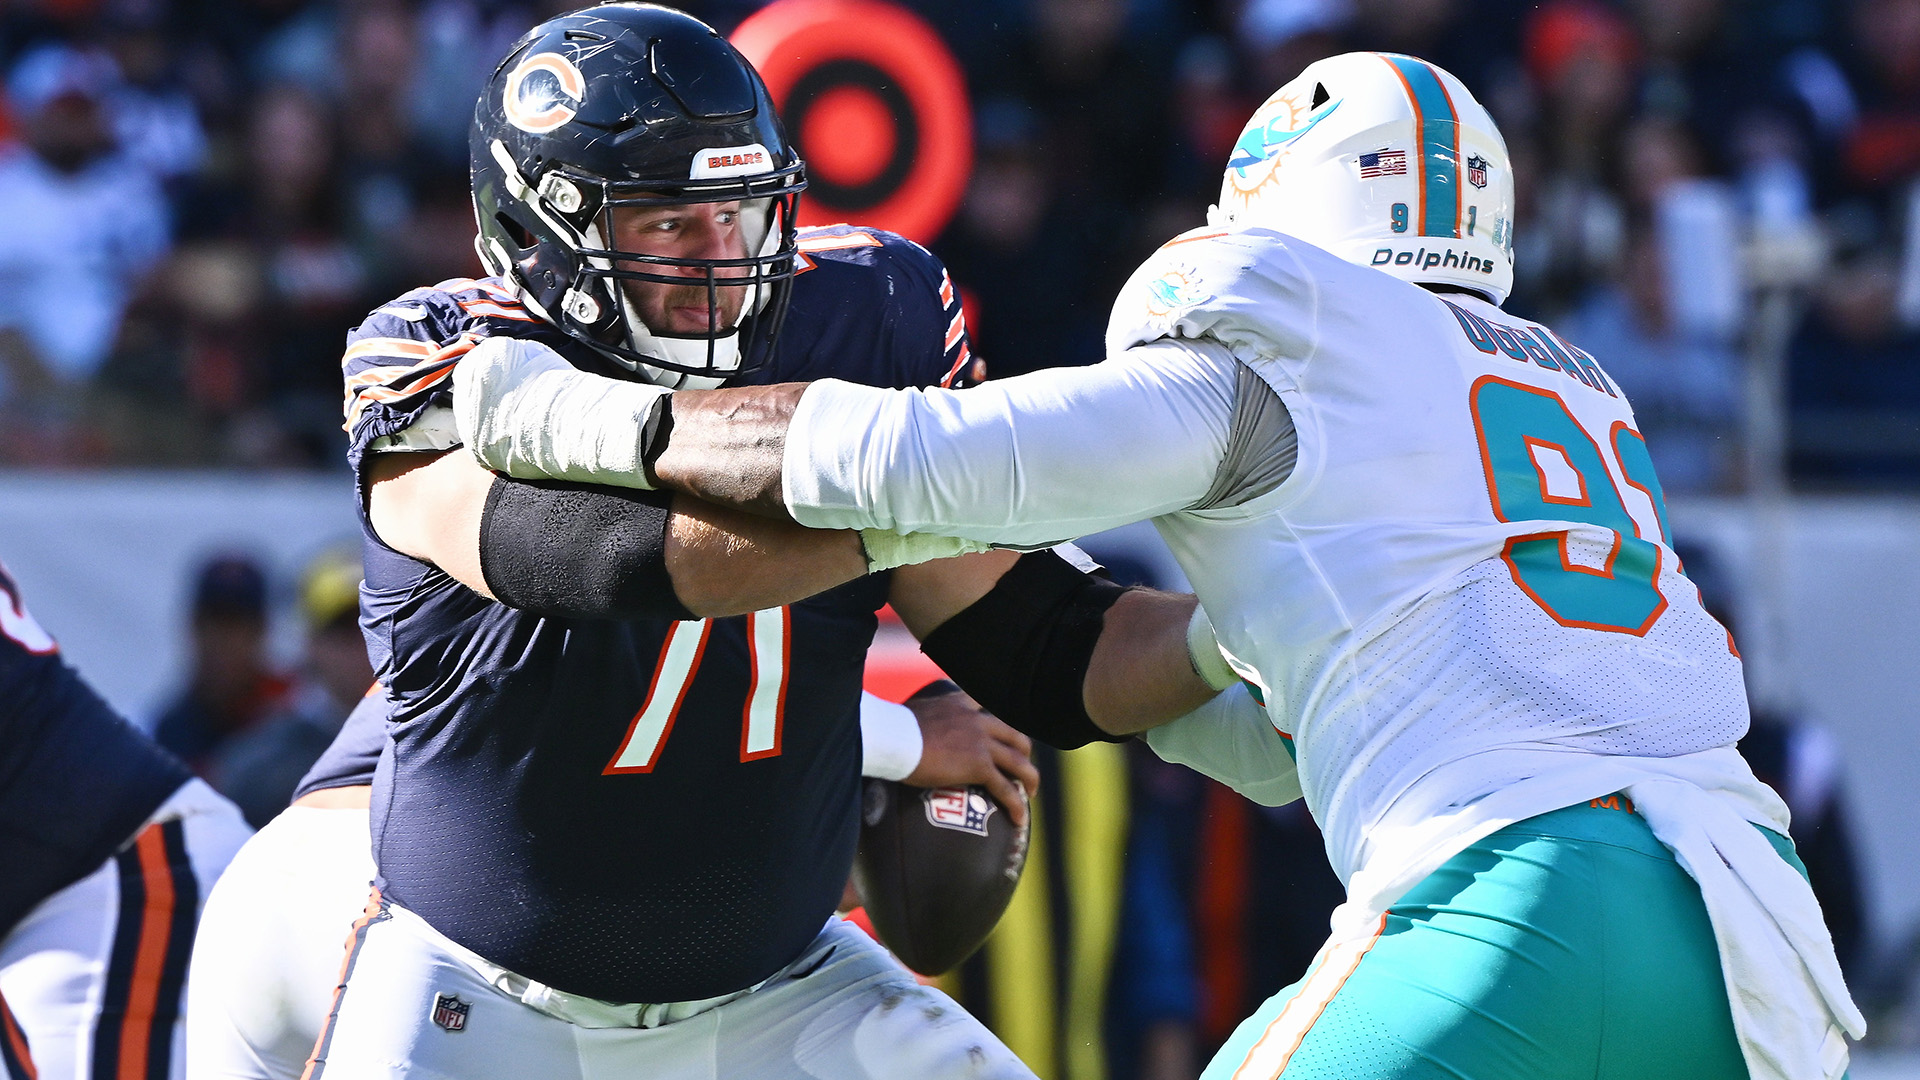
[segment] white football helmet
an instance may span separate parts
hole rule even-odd
[[[1372,266],[1409,281],[1455,285],[1488,294],[1497,305],[1512,288],[1514,184],[1506,146],[1492,118],[1455,76],[1413,56],[1381,53],[1350,53],[1316,61],[1268,99],[1245,126],[1226,167],[1219,204],[1209,212],[1210,224],[1232,228],[1265,227],[1296,237],[1354,263]]]

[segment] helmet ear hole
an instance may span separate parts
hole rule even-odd
[[[529,249],[536,246],[537,242],[534,236],[516,221],[504,212],[496,212],[495,219],[509,238],[519,247],[523,249]]]
[[[1310,104],[1310,109],[1316,110],[1330,100],[1330,96],[1323,83],[1316,83]]]

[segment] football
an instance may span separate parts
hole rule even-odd
[[[982,786],[923,789],[893,781],[869,779],[865,782],[861,837],[853,875],[877,937],[909,968],[923,975],[939,975],[957,966],[979,947],[1004,913],[1024,868],[1028,843],[1028,828],[1015,825]]]

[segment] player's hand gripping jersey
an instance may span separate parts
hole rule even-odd
[[[813,942],[841,895],[855,845],[861,760],[858,719],[863,661],[889,581],[871,576],[789,607],[725,619],[600,621],[545,618],[487,600],[436,569],[385,547],[368,526],[363,619],[378,678],[392,689],[394,750],[375,779],[373,830],[383,892],[450,938],[507,969],[569,992],[616,1002],[685,1002],[740,990],[770,976]],[[832,374],[880,386],[954,385],[970,359],[959,303],[939,264],[920,248],[890,234],[840,226],[802,234],[803,264],[776,360],[744,382],[806,380]],[[458,357],[488,335],[542,341],[585,370],[622,379],[631,375],[529,315],[496,280],[455,281],[410,293],[379,310],[351,335],[345,361],[352,462],[362,476],[371,453],[452,446],[449,373]]]
[[[1301,785],[1351,897],[1336,925],[1358,933],[1400,894],[1470,843],[1513,822],[1623,789],[1702,886],[1730,973],[1768,995],[1733,994],[1743,1033],[1815,1023],[1858,1025],[1810,892],[1747,822],[1786,832],[1786,809],[1731,749],[1748,724],[1739,662],[1727,633],[1705,613],[1669,546],[1660,488],[1627,402],[1595,361],[1552,332],[1463,293],[1437,294],[1271,231],[1206,229],[1173,240],[1136,272],[1114,305],[1105,364],[988,384],[964,393],[884,394],[828,382],[807,389],[792,417],[782,483],[794,519],[818,527],[875,527],[1036,544],[1152,516],[1188,575],[1234,668],[1263,693],[1273,724],[1294,739]]]

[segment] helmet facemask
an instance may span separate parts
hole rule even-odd
[[[496,216],[518,218],[507,210],[517,202],[539,220],[534,227],[504,219],[481,229],[481,255],[496,274],[511,268],[529,304],[561,330],[658,384],[687,388],[708,387],[767,363],[787,309],[797,258],[795,214],[804,179],[800,164],[757,175],[695,181],[610,181],[558,167],[544,174],[535,191],[501,148],[496,154],[506,181]],[[650,254],[621,248],[615,240],[619,212],[723,203],[738,202],[744,253],[732,258],[699,258]],[[708,324],[697,330],[649,326],[636,301],[635,284],[704,289]],[[499,235],[508,225],[518,236],[503,244]]]
[[[717,196],[708,192],[666,195],[656,191],[609,191],[593,223],[585,230],[580,255],[582,262],[576,292],[588,296],[614,296],[618,309],[615,357],[645,370],[656,381],[688,385],[667,373],[722,379],[767,361],[766,355],[748,355],[756,341],[771,343],[783,318],[796,265],[793,217],[797,195],[751,197],[752,186],[742,180]],[[729,258],[698,258],[645,254],[618,247],[616,222],[618,212],[720,203],[737,202],[742,254]],[[641,309],[635,283],[703,291],[708,324],[698,330],[651,325]],[[771,323],[768,334],[757,333],[763,323]],[[579,317],[600,314],[582,310]]]

